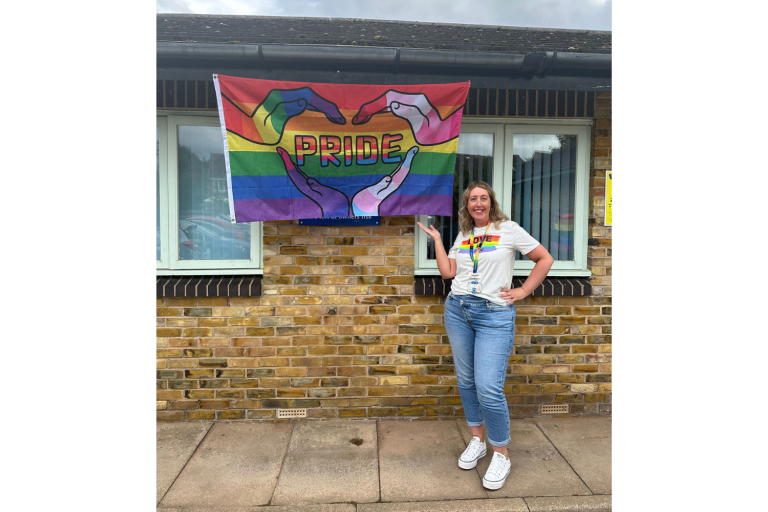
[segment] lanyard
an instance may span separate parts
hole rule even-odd
[[[479,257],[481,248],[485,240],[485,236],[487,232],[490,225],[490,220],[488,224],[487,224],[485,232],[480,242],[477,247],[477,251],[473,254],[474,225],[472,228],[470,240],[469,253],[470,258],[473,263],[473,273],[477,273],[478,269]]]

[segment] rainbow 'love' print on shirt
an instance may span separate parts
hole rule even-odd
[[[475,236],[472,240],[473,253],[477,248],[482,241],[482,246],[480,249],[480,253],[492,252],[496,250],[501,240],[501,235],[496,235],[486,234],[485,236],[481,235]],[[470,244],[470,238],[462,241],[458,251],[461,254],[469,254]]]

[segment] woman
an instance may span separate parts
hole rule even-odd
[[[457,464],[464,469],[476,468],[478,459],[486,455],[485,429],[494,454],[483,480],[484,488],[497,489],[502,487],[511,469],[507,448],[510,439],[509,412],[503,389],[508,361],[513,346],[515,317],[514,302],[530,295],[543,281],[552,265],[553,259],[546,249],[501,211],[491,187],[483,181],[475,181],[462,194],[459,215],[460,232],[447,255],[438,232],[433,226],[418,224],[434,241],[438,268],[443,278],[454,278],[445,306],[445,327],[451,344],[461,401],[473,437]],[[515,253],[519,250],[536,264],[522,287],[511,289]]]

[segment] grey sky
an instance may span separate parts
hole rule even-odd
[[[612,0],[157,0],[157,13],[240,14],[274,16],[353,18],[497,25],[527,27],[562,28],[601,30],[611,30]]]

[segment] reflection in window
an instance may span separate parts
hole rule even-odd
[[[226,173],[220,128],[205,126],[179,126],[178,131],[178,150],[179,260],[227,260],[250,259],[250,223],[231,224],[230,220]]]
[[[460,206],[459,202],[464,189],[474,181],[484,181],[493,186],[492,179],[494,135],[490,133],[462,133],[459,140],[454,178],[453,217],[441,216],[427,216],[427,222],[435,227],[440,233],[443,244],[447,252],[453,244],[455,239],[459,232],[459,223],[458,210]],[[435,258],[435,249],[434,242],[431,237],[427,237],[427,256],[430,260]]]
[[[512,210],[513,220],[519,224],[544,246],[551,254],[555,260],[569,261],[574,259],[574,209],[577,135],[533,134],[515,134],[513,140],[513,165]],[[518,253],[517,258],[522,260],[522,255]]]

